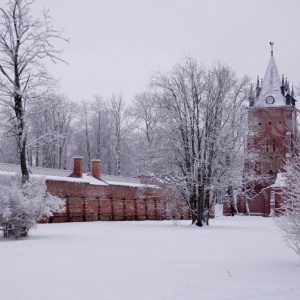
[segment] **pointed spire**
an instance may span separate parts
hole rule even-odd
[[[255,105],[268,106],[271,104],[265,101],[270,95],[274,100],[272,104],[275,103],[275,105],[286,105],[286,100],[284,95],[285,93],[285,86],[281,90],[282,82],[282,78],[279,74],[275,61],[273,54],[273,42],[270,42],[271,48],[271,55],[267,69],[264,77],[263,78],[257,98],[259,99],[255,100]]]
[[[294,106],[296,105],[296,101],[297,101],[295,98],[296,95],[295,95],[293,86],[292,85],[291,99],[290,98],[291,103],[290,104]]]
[[[282,84],[280,88],[282,95],[285,96],[285,92],[284,79],[284,74],[282,74]]]
[[[249,98],[253,98],[254,97],[253,94],[253,86],[251,82],[250,89]]]
[[[271,56],[273,56],[273,48],[274,42],[270,42],[271,48]]]
[[[249,97],[249,106],[253,106],[254,104],[254,99],[255,99],[253,91],[253,87],[252,82],[250,86]]]
[[[259,78],[259,76],[257,76],[256,92],[256,98],[258,98],[261,90]]]
[[[290,89],[289,82],[287,82],[287,93],[290,94]]]

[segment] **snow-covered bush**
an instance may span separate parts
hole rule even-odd
[[[299,179],[300,175],[300,157],[296,157],[292,159],[292,161],[288,162],[286,166],[285,182],[283,190],[283,202],[281,206],[278,210],[278,218],[275,219],[275,222],[283,232],[284,238],[290,248],[292,248],[300,257],[300,183]]]
[[[43,218],[52,216],[54,212],[62,212],[64,208],[64,201],[61,199],[46,192],[46,188],[45,179],[41,177],[35,177],[31,176],[28,182],[22,185],[21,182],[21,176],[16,175],[12,176],[6,175],[0,175],[0,227],[3,231],[4,237],[8,237],[12,236],[17,238],[28,236],[29,230],[35,226],[37,222],[41,221]]]

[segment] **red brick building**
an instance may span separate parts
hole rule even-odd
[[[111,221],[134,220],[160,220],[172,218],[175,213],[178,217],[178,210],[182,219],[190,219],[190,213],[187,207],[179,207],[175,212],[170,200],[172,196],[171,192],[166,193],[166,189],[161,186],[145,183],[140,178],[116,176],[101,174],[101,164],[100,160],[92,160],[92,173],[82,173],[82,157],[74,157],[74,170],[63,170],[35,167],[29,167],[31,174],[45,176],[48,192],[65,199],[66,208],[64,213],[57,214],[48,220],[48,222],[71,222],[94,221]],[[20,173],[20,165],[2,163],[0,166],[0,174],[15,173]]]
[[[245,213],[247,210],[247,203],[248,203],[250,214],[267,216],[271,215],[280,204],[282,196],[280,192],[283,185],[284,179],[282,175],[286,161],[294,155],[295,151],[294,147],[297,133],[297,124],[296,120],[298,112],[295,106],[296,101],[293,89],[290,89],[288,79],[284,79],[283,74],[281,79],[275,62],[272,49],[269,63],[264,77],[262,81],[257,79],[256,91],[255,95],[252,89],[249,97],[250,105],[248,109],[249,132],[247,140],[247,155],[245,165],[245,179],[246,191],[244,197],[239,197],[238,204],[239,212]]]

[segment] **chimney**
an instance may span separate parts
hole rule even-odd
[[[100,179],[101,173],[101,161],[98,159],[93,159],[92,162],[92,176],[97,179]]]
[[[82,162],[83,158],[81,157],[73,157],[74,163],[73,173],[76,177],[80,177],[81,179],[82,175]]]

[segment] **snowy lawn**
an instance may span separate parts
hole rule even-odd
[[[269,217],[222,217],[211,221],[211,226],[202,228],[190,225],[190,221],[182,221],[176,226],[170,221],[118,222],[104,222],[49,224],[39,225],[27,240],[0,240],[0,300],[48,300],[61,299],[65,300],[126,299],[130,300],[139,299],[183,300],[195,299],[199,300],[224,299],[264,299],[300,299],[300,260],[293,251],[286,247],[277,228]]]

